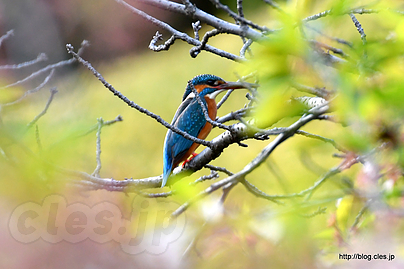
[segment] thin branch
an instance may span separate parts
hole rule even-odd
[[[325,10],[325,11],[309,16],[302,20],[302,22],[307,22],[316,20],[327,16],[332,14],[333,13],[332,10]],[[354,8],[344,13],[347,14],[367,14],[378,13],[379,11],[380,10],[372,9],[358,8]]]
[[[77,185],[94,190],[103,189],[110,191],[131,192],[136,192],[141,189],[150,188],[161,188],[162,175],[140,179],[135,179],[115,180],[111,178],[98,178],[83,172],[73,171],[56,167],[57,170],[63,173],[75,177],[82,179],[75,183]],[[173,171],[174,179],[179,180],[190,175],[190,173],[200,170],[211,161],[220,156],[221,152],[231,144],[236,142],[240,137],[247,138],[243,124],[239,123],[232,126],[237,133],[236,137],[229,132],[228,130],[212,140],[214,145],[213,149],[209,148],[206,148],[189,162],[187,164],[183,169],[176,169]],[[225,172],[224,170],[215,169],[212,165],[209,169]]]
[[[256,158],[255,158],[240,171],[239,172],[228,177],[213,184],[209,187],[180,206],[177,210],[172,213],[171,217],[174,218],[178,216],[188,209],[190,205],[203,198],[209,194],[226,185],[245,181],[245,176],[249,174],[253,171],[268,158],[268,157],[275,149],[278,146],[283,142],[294,135],[297,130],[309,122],[315,119],[320,115],[326,112],[328,108],[326,105],[322,107],[317,107],[310,110],[310,114],[302,116],[299,120],[287,128],[279,135],[267,146],[260,152]],[[314,192],[315,188],[316,190],[322,182],[321,182],[310,188],[305,192]],[[200,154],[191,160],[197,162],[200,158]],[[270,199],[275,200],[280,196],[271,196]],[[192,161],[188,165],[188,166],[192,165]],[[205,149],[206,151],[211,149]]]
[[[273,150],[283,142],[294,135],[296,131],[309,122],[315,119],[320,115],[324,113],[328,110],[328,107],[324,106],[322,107],[318,107],[310,110],[309,113],[311,114],[304,115],[297,121],[288,127],[284,129],[282,133],[280,134],[269,144],[260,152],[256,158],[255,158],[240,171],[233,176],[239,175],[237,176],[244,176],[250,173],[263,163],[273,151]]]
[[[279,11],[280,12],[284,12],[277,3],[272,0],[263,0],[263,2],[267,3],[269,5],[273,8]]]
[[[222,172],[228,175],[229,176],[233,175],[233,173],[226,169],[227,168],[215,166],[208,164],[207,163],[204,167],[212,170]]]
[[[249,48],[253,42],[253,40],[251,39],[249,39],[245,41],[243,46],[240,50],[240,57],[245,58],[245,54],[247,50],[250,50],[250,48]]]
[[[117,122],[123,121],[123,117],[122,119],[121,115],[118,115],[115,119],[103,122],[103,126],[107,126],[113,124]],[[87,135],[91,133],[96,130],[98,130],[98,124],[95,125],[86,132],[83,134],[79,136],[81,137]]]
[[[232,120],[236,120],[240,118],[240,117],[244,117],[255,108],[253,107],[246,107],[233,112],[231,112],[226,115],[216,119],[216,122],[222,123],[227,122]]]
[[[2,44],[4,40],[5,40],[11,36],[14,35],[14,30],[10,30],[8,31],[7,32],[7,33],[1,36],[0,39],[0,48]]]
[[[222,190],[223,192],[219,202],[223,205],[230,192],[238,183],[239,182],[232,182],[230,183],[226,184],[228,185],[223,186]]]
[[[164,192],[154,193],[150,193],[141,191],[137,192],[137,193],[143,197],[148,198],[164,198],[172,196],[175,192],[175,191]]]
[[[279,204],[283,204],[282,202],[278,201],[272,196],[267,194],[260,190],[255,186],[246,180],[244,179],[239,182],[241,183],[245,186],[248,191],[252,193],[256,196],[273,202]]]
[[[190,184],[193,185],[194,185],[201,182],[208,180],[219,178],[219,174],[216,171],[212,170],[211,169],[211,173],[208,175],[206,175],[202,176]]]
[[[353,13],[350,13],[349,15],[354,23],[355,26],[361,37],[364,48],[364,57],[367,57],[366,43],[367,45],[366,35],[362,26]]]
[[[195,36],[194,38],[198,40],[200,39],[199,35],[199,31],[202,27],[200,21],[198,21],[196,22],[191,24],[194,32],[194,36]]]
[[[212,31],[206,32],[201,42],[201,44],[192,48],[191,47],[190,54],[192,58],[194,58],[202,51],[200,50],[204,50],[207,43],[209,39],[210,38],[217,35],[224,32],[221,32],[223,31],[217,29],[213,29]]]
[[[359,212],[355,218],[354,222],[353,223],[350,228],[351,231],[355,230],[359,223],[361,219],[364,214],[368,209],[370,205],[371,200],[369,200],[362,208]]]
[[[326,37],[328,39],[332,40],[336,42],[347,46],[351,48],[353,48],[353,43],[340,38],[330,36],[326,34],[325,34],[319,30],[312,26],[307,24],[305,24],[305,27],[311,30],[316,32],[322,36]]]
[[[303,22],[307,22],[316,20],[327,16],[333,13],[332,12],[331,10],[325,10],[325,11],[309,16],[302,20]]]
[[[36,141],[38,146],[39,151],[43,150],[42,149],[42,146],[39,133],[39,129],[38,125],[36,125],[35,134]]]
[[[92,176],[99,177],[100,177],[101,163],[101,130],[104,124],[104,122],[102,118],[98,118],[100,119],[97,119],[98,123],[98,127],[96,135],[96,162],[97,164],[95,169],[93,173],[92,172]]]
[[[229,89],[219,102],[217,105],[217,109],[219,109],[229,97],[232,93],[235,90],[233,89]]]
[[[312,218],[318,215],[325,214],[327,209],[327,207],[319,207],[317,210],[309,214],[300,214],[301,217],[306,218]]]
[[[324,142],[329,143],[334,146],[334,148],[342,152],[347,153],[348,151],[340,146],[332,139],[331,139],[314,134],[309,133],[305,131],[299,130],[297,130],[296,133],[297,134],[311,138],[320,140]]]
[[[326,90],[325,87],[321,88],[316,87],[312,87],[297,83],[293,83],[290,85],[296,89],[296,90],[312,94],[318,96],[327,100],[332,96],[332,92]]]
[[[168,24],[159,20],[140,10],[130,5],[122,0],[114,0],[118,3],[122,5],[133,13],[140,16],[146,20],[163,29],[166,30],[172,34],[172,36],[169,40],[168,44],[173,43],[175,39],[180,39],[190,44],[198,47],[201,43],[198,39],[193,38],[186,34],[175,29]],[[188,15],[184,5],[179,4],[174,2],[162,0],[137,0],[137,1],[172,11],[181,13],[185,15]],[[226,58],[232,60],[241,62],[245,60],[238,56],[206,44],[204,50]],[[219,20],[215,17],[204,12],[196,9],[195,13],[196,13],[195,17],[198,18],[204,15],[204,21],[210,21],[215,18],[215,24]],[[224,21],[222,21],[224,25],[222,26],[226,29],[231,32],[235,31],[238,32],[231,24]],[[152,49],[155,45],[157,41],[154,36],[151,43],[154,42],[154,46],[152,45]],[[256,38],[258,38],[257,34],[250,32]]]
[[[27,125],[27,129],[31,127],[44,115],[45,115],[52,101],[54,96],[58,91],[57,92],[56,87],[54,87],[50,89],[50,96],[46,104],[44,109],[30,122]]]
[[[304,96],[300,97],[292,98],[291,102],[296,101],[297,101],[306,106],[310,109],[313,108],[325,106],[328,106],[328,101],[325,99],[321,97],[313,97]]]
[[[212,147],[212,143],[209,141],[207,141],[194,137],[170,124],[162,119],[161,117],[153,113],[142,107],[130,100],[120,92],[115,89],[112,85],[108,83],[98,71],[88,62],[81,58],[78,54],[74,52],[72,44],[67,44],[66,46],[68,53],[73,55],[74,58],[92,72],[103,85],[116,96],[123,101],[129,106],[150,117],[154,119],[161,124],[172,131],[181,135],[185,138],[194,142],[204,145],[208,147]]]
[[[49,65],[35,72],[23,79],[13,83],[0,88],[1,89],[3,89],[13,87],[26,82],[27,81],[36,77],[48,71],[68,65],[73,64],[76,60],[74,57],[68,60],[62,61],[61,61],[57,63]],[[89,41],[84,40],[81,44],[81,46],[76,54],[80,55],[84,49],[85,48],[89,45]]]
[[[321,47],[336,54],[338,54],[345,58],[349,57],[350,56],[345,53],[344,53],[342,49],[340,49],[336,48],[324,43],[314,40],[308,40],[309,43],[315,46],[320,47]]]
[[[7,69],[19,69],[33,65],[40,62],[48,60],[48,59],[45,53],[40,53],[37,57],[36,59],[26,62],[18,64],[10,65],[6,65],[0,66],[0,70]]]
[[[244,17],[243,7],[242,3],[243,5],[243,0],[237,0],[237,8],[238,16],[242,17],[243,19]],[[242,21],[241,23],[243,23]]]
[[[265,26],[260,26],[256,24],[251,21],[246,19],[242,16],[240,16],[231,10],[228,6],[223,4],[218,0],[210,0],[216,7],[217,8],[221,9],[227,12],[231,18],[232,17],[235,20],[241,23],[249,26],[262,32],[266,34],[267,33],[272,32],[270,29]],[[237,33],[237,35],[245,37],[247,36],[247,32],[243,33],[246,31],[242,30],[241,32]],[[215,28],[219,28],[221,27],[217,27]],[[241,26],[240,29],[242,28]],[[244,28],[247,29],[249,28]]]
[[[308,201],[316,190],[329,178],[341,172],[341,165],[337,167],[331,169],[327,172],[317,181],[315,183],[313,186],[305,190],[298,193],[298,196],[302,196],[303,195],[308,194],[305,199],[305,201]]]
[[[164,44],[160,45],[156,45],[156,44],[159,40],[163,40],[162,35],[157,31],[155,35],[153,37],[149,45],[149,49],[154,51],[157,52],[164,50],[169,50],[170,46],[174,44],[176,38],[173,34]]]
[[[7,103],[0,105],[3,106],[9,106],[14,105],[20,102],[25,98],[31,94],[32,94],[39,91],[40,90],[49,82],[54,73],[55,69],[52,69],[48,75],[40,85],[39,85],[35,88],[27,91],[18,99],[12,102]]]

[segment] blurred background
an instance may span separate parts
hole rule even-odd
[[[181,233],[170,239],[167,250],[157,254],[139,247],[136,255],[125,252],[121,244],[112,239],[101,242],[88,238],[74,244],[60,236],[60,243],[42,238],[26,243],[13,239],[10,223],[18,207],[30,202],[42,206],[52,194],[66,199],[66,203],[92,208],[105,204],[105,208],[115,205],[123,217],[115,222],[134,232],[149,224],[141,219],[147,212],[169,212],[209,186],[211,181],[190,188],[187,184],[210,171],[202,170],[176,184],[177,195],[144,205],[135,194],[104,191],[85,191],[74,185],[71,177],[52,168],[54,166],[90,173],[95,169],[96,132],[87,132],[97,125],[98,117],[108,122],[121,114],[123,121],[103,128],[101,135],[102,162],[101,177],[119,179],[156,176],[162,174],[162,150],[166,129],[150,118],[132,109],[111,94],[89,71],[78,63],[57,69],[44,88],[14,105],[1,106],[0,145],[0,205],[0,268],[217,268],[221,267],[246,268],[347,268],[347,262],[336,257],[343,251],[404,255],[401,239],[403,225],[397,218],[383,214],[366,216],[360,227],[372,226],[359,237],[354,237],[349,247],[345,241],[351,234],[349,228],[364,203],[343,192],[348,179],[355,179],[362,167],[356,166],[324,184],[323,191],[303,207],[294,199],[286,206],[280,206],[254,196],[239,185],[232,190],[223,208],[217,205],[221,192],[216,193],[191,206],[183,215],[185,224]],[[212,73],[232,82],[256,69],[263,71],[262,88],[264,98],[272,88],[284,86],[272,84],[269,73],[286,71],[278,67],[291,58],[279,48],[287,50],[301,44],[301,38],[287,38],[280,44],[252,45],[258,56],[254,65],[244,66],[202,51],[196,59],[189,56],[190,45],[178,41],[167,51],[156,53],[148,49],[149,42],[157,30],[163,33],[165,41],[171,35],[127,11],[113,0],[0,0],[0,36],[11,30],[15,32],[0,45],[0,65],[11,65],[33,60],[41,53],[45,53],[49,60],[16,70],[0,69],[0,103],[13,102],[42,83],[49,72],[13,87],[5,87],[50,64],[69,59],[65,45],[70,42],[77,50],[84,39],[91,43],[82,54],[114,87],[135,102],[170,122],[179,104],[188,80],[199,74]],[[272,154],[268,160],[248,177],[256,186],[270,194],[284,194],[298,192],[311,186],[323,174],[342,160],[331,157],[336,150],[329,144],[303,137],[294,137]],[[247,140],[248,148],[231,145],[213,164],[237,172],[254,158],[268,142]],[[244,1],[245,15],[260,24],[277,28],[281,15],[260,1]],[[144,5],[127,1],[136,7],[162,20],[192,36],[191,19]],[[298,8],[301,18],[330,8],[334,1],[278,1],[291,10]],[[332,28],[332,34],[362,43],[348,16],[316,26]],[[331,122],[311,122],[306,130],[341,141],[344,128]],[[222,35],[211,39],[209,44],[238,55],[242,43],[241,38]],[[241,108],[248,102],[245,91],[234,92],[217,114],[223,115]],[[292,71],[311,85],[322,86],[328,83],[311,77],[311,71],[297,60]],[[383,26],[371,18],[360,20],[367,29],[393,29],[396,21],[389,23],[386,15]],[[53,86],[58,90],[47,112],[33,127],[26,127],[44,108]],[[219,11],[208,1],[191,1],[205,11],[231,21],[223,12]],[[265,118],[284,108],[275,105],[260,114]],[[49,231],[53,214],[46,215],[41,224]],[[387,261],[371,261],[369,269],[387,265]],[[62,220],[76,210],[71,207],[59,213]],[[327,211],[312,218],[307,216],[325,206]],[[362,268],[360,261],[350,261],[349,268]],[[288,126],[294,119],[277,122],[277,126]],[[235,10],[236,1],[220,1]],[[215,129],[207,139],[212,139],[222,132]],[[203,24],[201,34],[213,28]],[[53,165],[38,161],[32,156],[37,156]],[[79,218],[70,220],[74,224],[81,223]],[[287,91],[288,97],[299,93]],[[32,225],[29,218],[24,226]],[[377,225],[370,225],[377,218]],[[394,202],[402,204],[398,197]]]

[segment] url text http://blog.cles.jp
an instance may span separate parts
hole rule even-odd
[[[348,260],[346,261],[353,260],[365,260],[369,261],[374,260],[382,260],[391,261],[395,259],[395,255],[390,253],[388,254],[379,254],[379,253],[371,255],[371,254],[356,253],[350,254],[342,254],[340,253],[338,257],[341,260]]]

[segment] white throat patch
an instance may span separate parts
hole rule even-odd
[[[218,90],[212,93],[207,95],[207,97],[211,99],[215,99],[218,94],[222,92],[228,90],[226,89],[221,89],[223,90]]]

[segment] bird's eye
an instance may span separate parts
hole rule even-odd
[[[207,85],[212,86],[217,86],[223,84],[223,81],[219,80],[207,80],[206,83]]]
[[[211,80],[207,80],[206,83],[207,85],[212,86],[216,86],[217,85],[217,81],[215,80],[209,79]]]

